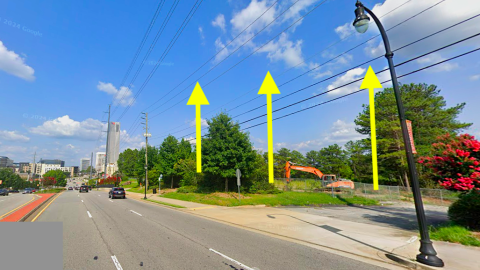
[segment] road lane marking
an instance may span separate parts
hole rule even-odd
[[[57,196],[53,198],[52,201],[49,202],[46,207],[44,207],[38,215],[33,218],[31,222],[35,222],[36,219],[49,207],[51,203],[54,203],[52,202],[62,194],[60,193],[57,194],[59,195],[55,195]]]
[[[132,210],[129,210],[132,212],[140,216],[143,216],[141,214]]]
[[[118,270],[123,270],[122,266],[120,264],[115,255],[110,257],[112,258],[112,259],[117,269]]]
[[[209,250],[225,258],[226,259],[227,259],[237,264],[243,268],[247,270],[254,270],[254,269],[247,266],[227,256],[217,251],[210,248]]]
[[[22,207],[30,203],[34,200],[36,199],[32,196],[32,199],[28,202],[24,204],[23,204],[16,208],[8,212],[7,213],[0,216],[0,220],[4,217],[8,215]]]
[[[98,196],[100,196],[99,194]]]
[[[87,212],[88,215],[91,219],[92,217],[92,216],[88,210]]]
[[[82,203],[85,201],[81,200]]]
[[[112,202],[114,201],[110,200],[108,201]]]

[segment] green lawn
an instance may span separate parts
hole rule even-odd
[[[284,206],[294,205],[297,206],[334,204],[335,205],[360,204],[365,205],[374,205],[379,203],[375,200],[360,197],[345,198],[341,197],[333,198],[330,194],[320,193],[296,192],[285,192],[278,194],[246,194],[246,198],[242,198],[240,203],[238,200],[238,193],[214,193],[210,194],[192,193],[177,193],[173,192],[162,195],[162,197],[200,203],[213,205],[228,206],[251,205]]]
[[[168,203],[154,200],[148,199],[146,200],[148,201],[160,204],[169,206],[177,208],[186,208],[186,207],[178,205]]]
[[[449,224],[437,227],[430,226],[430,235],[431,239],[435,240],[451,242],[469,246],[480,246],[480,240],[473,235],[471,231],[464,227],[452,224]]]

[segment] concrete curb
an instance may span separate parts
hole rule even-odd
[[[385,254],[385,256],[391,260],[406,266],[409,268],[414,269],[431,270],[438,269],[442,269],[441,267],[439,268],[431,267],[420,263],[416,261],[411,260],[407,258],[396,254],[390,253],[389,254]]]
[[[50,201],[56,196],[64,192],[64,191],[61,192],[56,194],[52,196],[37,206],[24,216],[19,220],[16,222],[24,222],[34,213],[39,209],[44,206],[44,205]]]

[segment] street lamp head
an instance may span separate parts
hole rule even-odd
[[[365,33],[367,31],[369,24],[370,18],[365,14],[365,10],[362,3],[358,0],[356,4],[357,8],[355,10],[355,15],[356,17],[353,23],[354,26],[357,32],[361,33]]]

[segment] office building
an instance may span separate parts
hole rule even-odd
[[[82,158],[80,161],[80,171],[84,171],[87,170],[90,165],[90,159],[88,158]]]
[[[105,160],[105,152],[98,152],[96,153],[96,157],[95,168],[96,172],[104,172]]]
[[[19,172],[22,173],[27,173],[31,171],[30,167],[30,163],[26,162],[20,162],[18,163],[19,165]]]
[[[108,138],[107,160],[109,164],[116,164],[118,160],[119,155],[120,135],[120,123],[118,122],[110,122],[109,125],[110,125],[109,129]]]
[[[13,167],[13,160],[12,160],[5,156],[0,156],[0,168]]]
[[[55,159],[51,160],[49,159],[43,160],[45,159],[40,159],[39,163],[41,164],[45,164],[52,165],[57,164],[61,166],[61,167],[65,167],[65,161],[59,160],[60,159]]]

